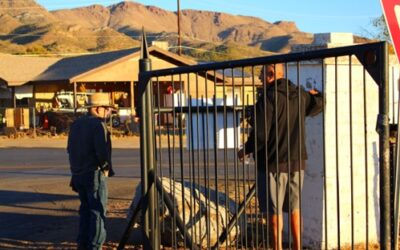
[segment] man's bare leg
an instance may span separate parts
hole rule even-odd
[[[301,229],[300,224],[301,219],[300,210],[298,209],[294,209],[291,214],[291,227],[293,238],[293,249],[298,250],[300,250]]]
[[[271,218],[271,225],[273,232],[273,249],[276,250],[281,250],[282,248],[282,235],[283,223],[283,219],[281,215],[272,215]]]

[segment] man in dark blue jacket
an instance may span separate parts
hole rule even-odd
[[[68,139],[68,144],[67,149],[69,156],[70,167],[72,175],[71,182],[72,189],[78,193],[81,202],[79,212],[80,217],[79,230],[77,241],[78,245],[78,249],[100,249],[105,241],[106,237],[106,232],[104,224],[106,214],[107,198],[108,194],[107,185],[107,176],[114,176],[111,160],[111,144],[110,135],[104,122],[104,120],[110,116],[111,112],[110,100],[107,93],[96,93],[88,97],[88,114],[77,119],[71,126]]]
[[[239,160],[246,155],[252,153],[257,156],[257,171],[258,197],[260,210],[265,213],[269,211],[269,218],[273,232],[274,249],[282,249],[282,237],[283,221],[282,212],[283,208],[291,214],[291,226],[293,237],[294,249],[300,249],[300,222],[301,218],[300,211],[300,194],[302,187],[307,156],[305,140],[305,116],[315,116],[323,110],[323,102],[322,95],[315,90],[306,91],[284,78],[285,69],[282,64],[266,65],[261,72],[260,79],[264,84],[263,89],[260,93],[249,120],[250,124],[253,128],[245,145],[238,153]],[[284,207],[285,203],[289,207]]]

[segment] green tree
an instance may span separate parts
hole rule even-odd
[[[392,42],[391,41],[391,40],[386,21],[383,14],[381,16],[374,19],[373,18],[372,25],[377,29],[377,33],[374,36],[374,38],[379,40]]]
[[[387,41],[389,44],[389,54],[395,54],[394,48],[392,42],[390,35],[385,18],[383,14],[381,16],[376,18],[372,20],[372,24],[376,29],[377,31],[378,32],[373,35],[373,38],[379,40],[383,41]]]

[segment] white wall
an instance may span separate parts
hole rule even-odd
[[[302,214],[304,219],[303,244],[315,248],[324,248],[326,242],[329,249],[338,247],[339,236],[340,236],[340,246],[351,245],[351,213],[353,209],[354,244],[365,244],[368,229],[368,236],[370,244],[378,242],[379,232],[379,175],[378,159],[379,137],[375,130],[379,97],[378,86],[366,72],[366,130],[364,130],[364,104],[363,67],[358,63],[352,63],[352,114],[350,118],[350,81],[348,60],[340,58],[338,66],[337,93],[335,87],[335,67],[332,60],[326,60],[324,68],[318,63],[305,63],[301,65],[299,80],[302,85],[311,85],[306,83],[315,83],[317,89],[322,90],[322,74],[325,74],[325,93],[326,97],[325,116],[325,128],[323,132],[323,114],[306,120],[306,133],[308,160],[302,195]],[[296,65],[290,65],[288,71],[288,78],[297,84],[297,70]],[[395,93],[390,92],[397,105],[397,84]],[[392,75],[399,79],[398,66]],[[353,190],[351,190],[351,172],[353,176]],[[337,124],[335,101],[337,100]],[[338,235],[338,221],[340,225],[340,232]],[[368,210],[368,226],[367,223],[367,208]],[[366,131],[367,141],[364,140]],[[325,136],[325,145],[322,137]],[[287,233],[287,224],[284,229]],[[392,108],[393,98],[390,102]],[[351,200],[353,195],[353,204]]]
[[[226,148],[230,149],[239,147],[240,143],[240,113],[238,113],[234,116],[233,112],[227,110],[226,117],[226,121],[225,121],[223,112],[217,112],[215,124],[216,126],[216,130],[214,130],[214,111],[210,110],[208,115],[205,113],[198,115],[196,113],[192,113],[192,123],[187,115],[186,126],[186,133],[187,137],[186,148],[189,149],[188,146],[192,144],[193,149],[214,149],[214,141],[216,138],[216,145],[218,149],[224,149],[226,140]],[[200,106],[213,108],[214,106],[213,99],[192,99],[192,107]],[[218,98],[215,105],[221,107],[225,104],[223,99]],[[226,98],[226,106],[233,106],[233,98]],[[234,105],[238,105],[241,103],[239,96]],[[194,132],[189,133],[190,129]]]

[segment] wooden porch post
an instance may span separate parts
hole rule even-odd
[[[111,92],[110,90],[111,100],[112,105],[115,105],[115,90],[114,92],[116,83],[114,80],[114,87],[113,85]],[[105,88],[107,87],[107,84],[108,83],[104,82]]]
[[[12,89],[12,105],[15,110],[16,107],[16,99],[15,86],[13,86]]]
[[[77,102],[77,83],[75,82],[73,82],[73,103],[74,113],[76,116]]]
[[[33,116],[33,136],[35,139],[36,135],[36,86],[37,85],[33,84],[32,88],[33,110],[32,108]]]
[[[132,80],[130,83],[130,99],[131,115],[132,117],[136,115],[135,113],[134,100],[134,83]]]

